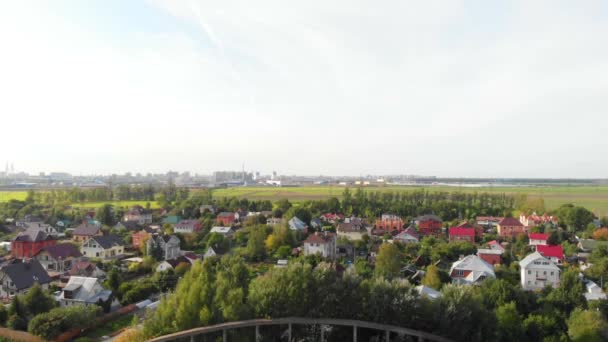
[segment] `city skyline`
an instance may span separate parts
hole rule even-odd
[[[109,1],[76,2],[10,1],[0,5],[0,32],[5,52],[0,57],[2,125],[0,160],[11,160],[24,171],[63,170],[75,174],[103,174],[131,172],[161,172],[171,169],[205,173],[225,169],[240,169],[244,160],[250,170],[277,170],[283,174],[338,175],[385,174],[426,174],[444,177],[481,177],[604,178],[608,162],[598,154],[608,146],[602,136],[608,125],[606,94],[608,74],[608,4],[598,1],[574,5],[565,1],[492,3],[480,1],[410,3],[391,0],[380,5],[357,1],[311,2],[289,5],[276,1],[265,1],[254,7],[239,1],[222,2],[142,0],[129,2]]]

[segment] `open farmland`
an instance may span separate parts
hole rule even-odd
[[[608,216],[608,186],[554,186],[532,187],[478,187],[474,188],[468,187],[438,186],[421,187],[411,186],[388,186],[384,187],[365,187],[365,191],[373,191],[388,192],[424,190],[432,192],[451,192],[456,191],[468,193],[479,192],[515,194],[521,193],[527,194],[529,198],[543,198],[548,209],[554,209],[565,203],[570,203],[583,206],[601,216]],[[226,197],[236,197],[260,200],[274,200],[284,198],[294,201],[321,199],[332,197],[340,198],[344,190],[344,186],[306,186],[304,187],[286,187],[282,188],[272,187],[238,187],[214,190],[213,196],[217,198]],[[355,189],[351,187],[351,192]]]

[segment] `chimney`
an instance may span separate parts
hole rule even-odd
[[[460,260],[464,259],[464,255],[462,254],[459,255],[459,260]]]

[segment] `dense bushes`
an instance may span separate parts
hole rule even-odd
[[[28,326],[28,331],[33,334],[49,340],[69,330],[84,328],[92,324],[97,316],[101,313],[101,308],[95,305],[88,306],[76,305],[75,306],[56,308],[46,313],[39,314],[32,319]]]

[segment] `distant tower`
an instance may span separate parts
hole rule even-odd
[[[271,180],[276,180],[277,176],[277,172],[275,171],[273,171],[272,174]]]
[[[245,171],[244,162],[242,165],[242,182],[245,183]]]

